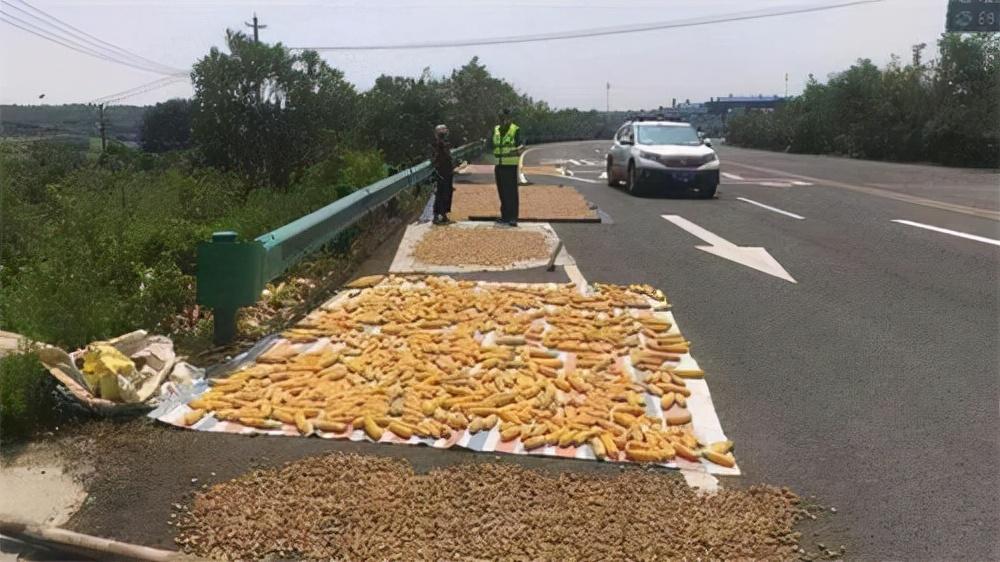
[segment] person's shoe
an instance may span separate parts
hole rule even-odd
[[[498,225],[506,224],[508,222],[504,219],[502,218],[498,218],[494,220],[494,224],[495,223]]]
[[[446,215],[448,214],[443,214],[439,216],[441,220],[440,224],[441,224],[448,225],[446,224],[451,224],[454,222]]]
[[[496,228],[512,228],[512,226],[510,222],[506,221],[497,221],[495,225]]]
[[[442,215],[435,215],[432,221],[432,224],[437,225],[441,225],[446,224],[445,220]]]
[[[518,227],[518,225],[517,221],[510,221],[507,223],[510,227],[514,228]]]

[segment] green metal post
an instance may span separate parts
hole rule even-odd
[[[220,345],[231,342],[236,333],[236,313],[240,307],[254,304],[258,299],[265,282],[263,277],[264,249],[262,243],[255,241],[239,242],[237,232],[214,232],[211,241],[200,244],[198,248],[197,293],[197,303],[213,308],[214,318],[214,343]]]

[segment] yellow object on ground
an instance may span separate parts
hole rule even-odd
[[[109,344],[97,344],[91,346],[84,355],[84,365],[82,371],[86,382],[90,391],[97,396],[110,400],[120,401],[120,394],[118,380],[118,375],[127,376],[135,372],[135,365],[133,361],[117,349]]]

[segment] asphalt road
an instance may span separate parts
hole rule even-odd
[[[601,180],[605,141],[540,146],[526,153],[524,165],[562,162],[577,179],[534,176],[533,182],[571,184],[613,218],[612,224],[553,224],[589,282],[649,283],[666,291],[705,371],[724,430],[736,441],[744,481],[786,485],[838,510],[827,533],[848,546],[848,557],[867,559],[1000,559],[1000,460],[998,394],[1000,374],[1000,245],[894,221],[901,220],[1000,241],[1000,175],[995,171],[963,170],[783,154],[719,147],[724,178],[716,200],[633,198]],[[695,248],[706,243],[660,215],[677,215],[738,246],[764,247],[797,282],[790,282]],[[803,217],[798,219],[757,204]]]

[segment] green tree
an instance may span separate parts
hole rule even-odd
[[[173,99],[165,102],[158,103],[144,112],[142,123],[140,127],[140,144],[143,150],[149,152],[163,152],[190,148],[191,142],[191,132],[192,104],[190,100],[182,99]]]
[[[478,57],[474,57],[468,63],[453,71],[444,85],[447,101],[447,116],[449,127],[454,138],[460,142],[468,142],[490,136],[502,109],[509,108],[515,111],[515,122],[523,122],[524,115],[521,111],[530,107],[530,100],[518,94],[512,85],[505,81],[492,76],[484,65],[480,63]]]
[[[362,138],[380,149],[389,163],[397,166],[409,164],[427,158],[433,135],[433,126],[445,121],[445,100],[440,83],[433,79],[426,70],[420,78],[380,76],[372,89],[364,94],[362,100]]]
[[[192,126],[194,140],[208,164],[235,171],[256,185],[286,187],[295,173],[323,158],[330,149],[329,142],[354,124],[357,95],[352,85],[345,81],[342,73],[330,67],[313,51],[292,53],[280,44],[257,43],[242,33],[229,31],[227,37],[228,55],[216,48],[196,63],[192,74],[195,90]]]

